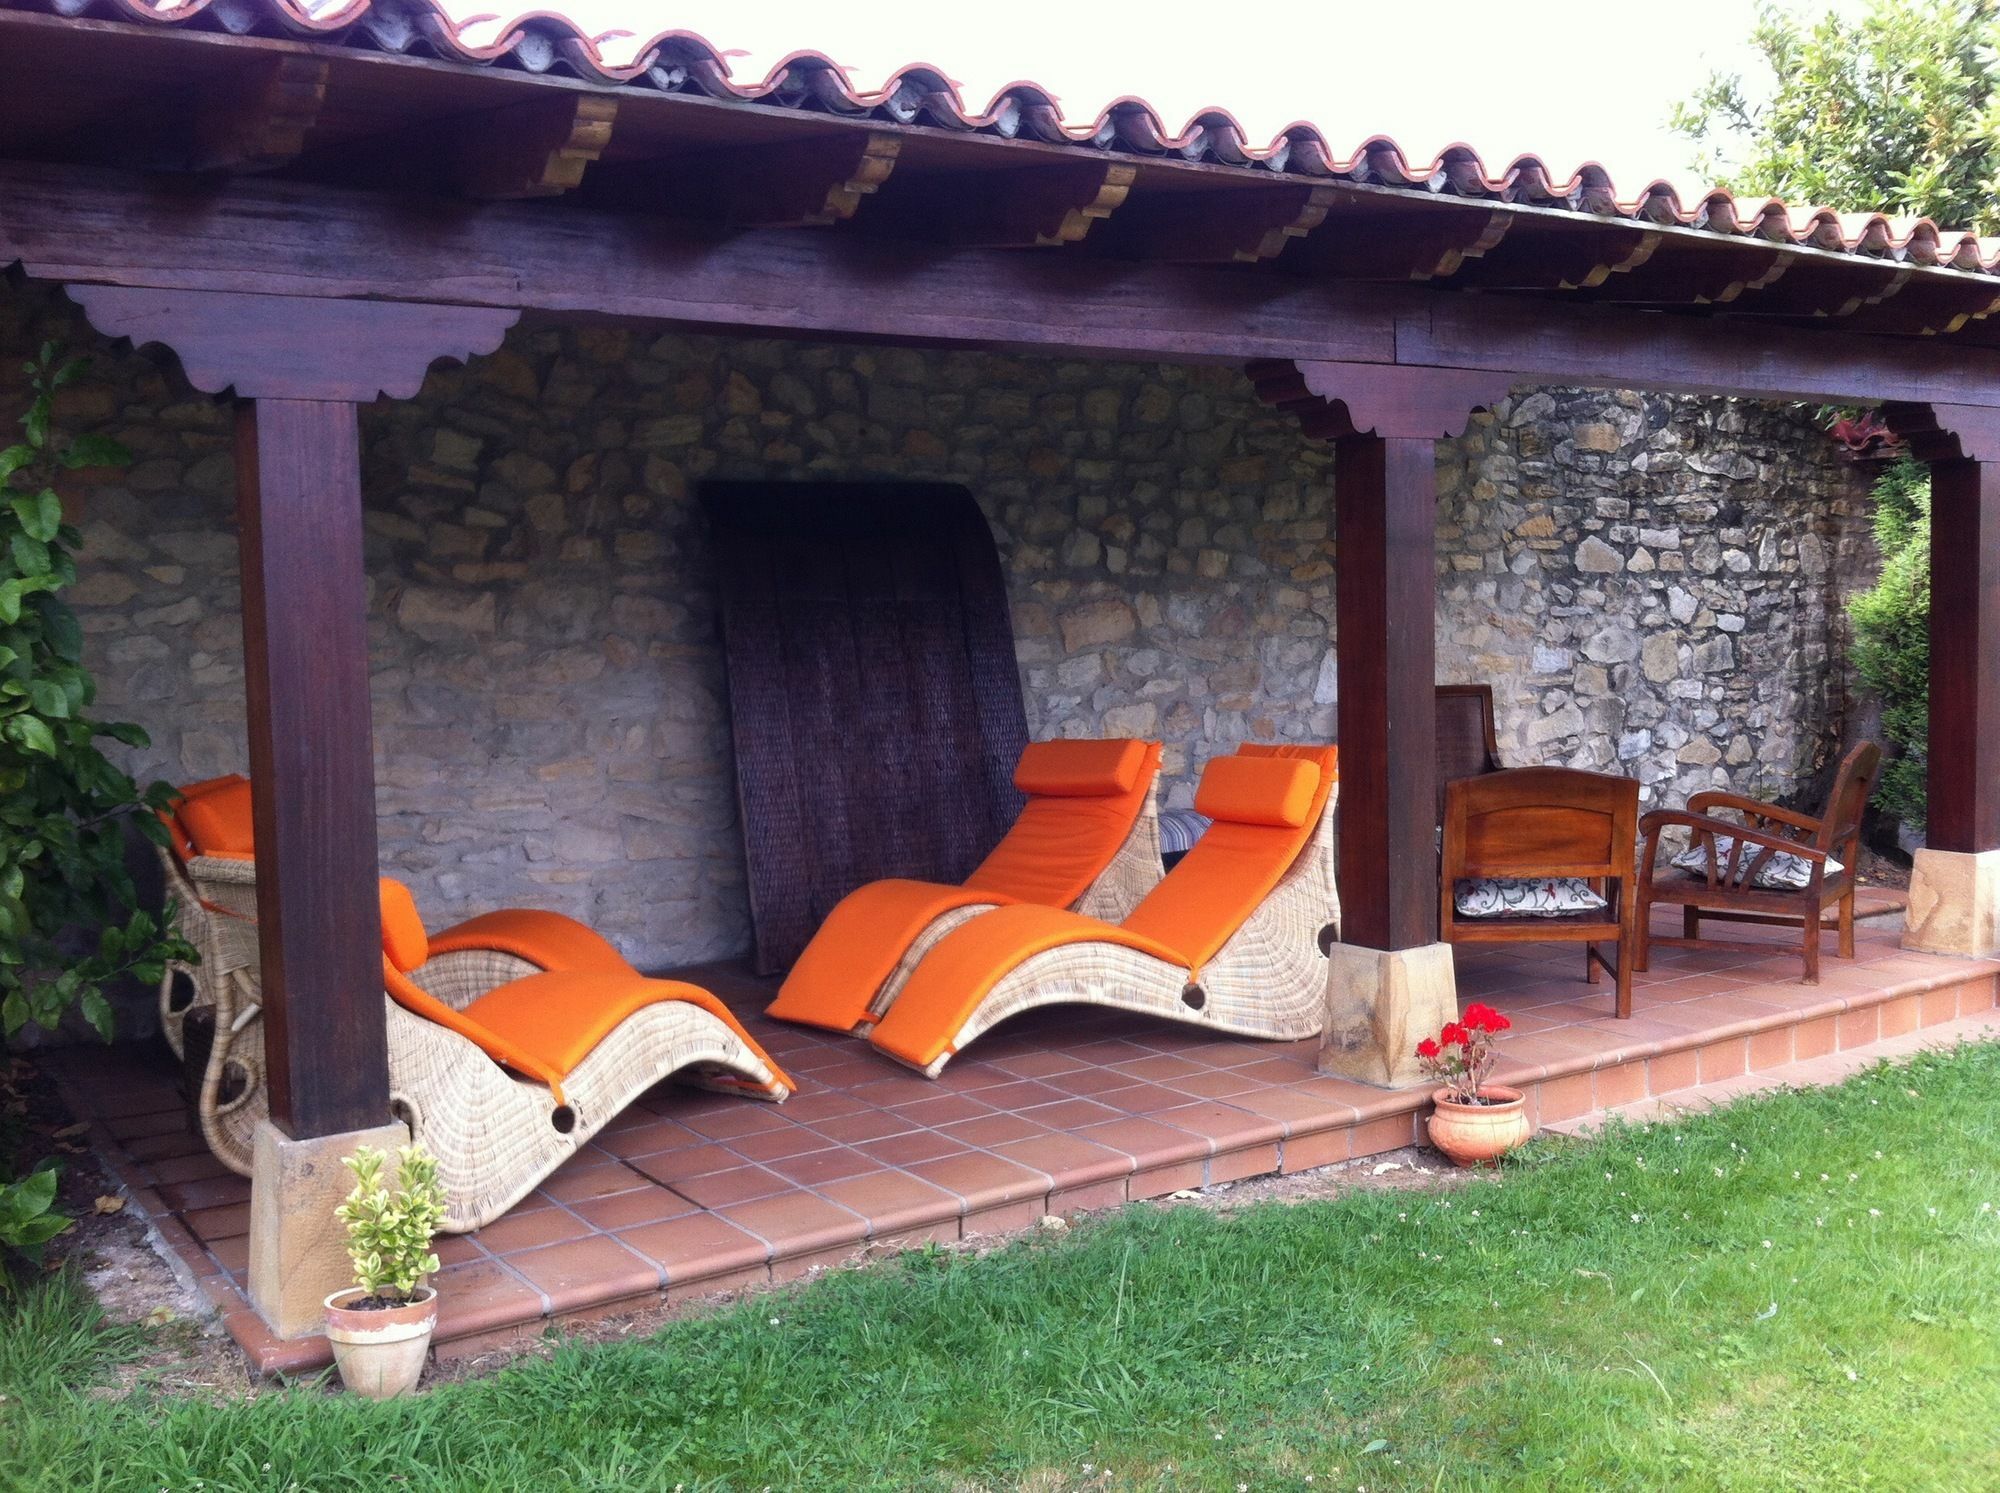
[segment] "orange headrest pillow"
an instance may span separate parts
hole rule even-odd
[[[173,813],[185,838],[187,855],[250,855],[254,850],[252,791],[248,778],[236,777],[208,781],[185,790]]]
[[[1196,792],[1195,809],[1216,821],[1289,828],[1303,827],[1311,813],[1322,772],[1316,763],[1295,758],[1231,756],[1213,758],[1206,766]]]
[[[398,971],[408,973],[422,966],[428,960],[428,937],[412,895],[404,883],[384,876],[379,881],[379,890],[383,951],[385,956]]]
[[[1108,797],[1130,792],[1140,779],[1153,744],[1135,739],[1066,739],[1032,743],[1023,750],[1014,774],[1014,786],[1027,795],[1052,797]]]

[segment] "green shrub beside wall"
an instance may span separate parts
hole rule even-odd
[[[1874,532],[1884,565],[1876,585],[1854,598],[1848,609],[1856,630],[1853,662],[1864,683],[1881,698],[1884,730],[1892,750],[1876,795],[1876,805],[1917,829],[1925,822],[1928,723],[1931,493],[1927,467],[1907,456],[1886,471],[1872,489]]]

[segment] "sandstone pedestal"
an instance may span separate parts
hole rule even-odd
[[[1327,1023],[1317,1065],[1320,1071],[1380,1087],[1410,1087],[1428,1082],[1419,1070],[1414,1052],[1417,1043],[1457,1017],[1455,972],[1451,946],[1435,943],[1411,949],[1388,951],[1341,944],[1332,945],[1329,960]]]
[[[408,1128],[397,1122],[366,1130],[303,1140],[292,1139],[268,1120],[259,1123],[254,1142],[248,1278],[250,1300],[278,1338],[295,1338],[323,1329],[325,1296],[353,1283],[352,1267],[345,1250],[346,1232],[333,1212],[353,1188],[353,1177],[341,1160],[363,1144],[392,1152],[409,1141]]]
[[[2000,952],[2000,850],[1970,853],[1940,851],[1926,848],[1916,851],[1902,946],[1923,952],[1974,957],[1990,957]]]

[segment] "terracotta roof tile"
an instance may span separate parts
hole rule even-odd
[[[1259,145],[1226,109],[1203,109],[1176,130],[1143,97],[1121,96],[1087,120],[1070,120],[1050,90],[1026,79],[1003,87],[981,108],[971,108],[947,73],[927,62],[903,66],[876,88],[859,87],[839,63],[814,50],[789,53],[756,82],[734,78],[727,53],[689,30],[665,29],[634,45],[631,32],[588,33],[558,11],[532,11],[504,23],[483,43],[466,39],[494,17],[455,22],[432,0],[2,0],[1,9],[309,39],[365,50],[571,77],[598,86],[641,89],[1072,146],[1081,149],[1190,160],[1281,174],[1579,212],[1950,269],[1991,273],[2000,268],[2000,241],[1914,219],[1741,198],[1717,188],[1688,203],[1663,179],[1622,196],[1604,168],[1591,161],[1562,176],[1536,155],[1520,155],[1495,169],[1467,144],[1452,144],[1429,159],[1414,158],[1388,136],[1372,136],[1344,155],[1310,122],[1294,123]],[[609,61],[604,44],[616,41],[629,62]]]

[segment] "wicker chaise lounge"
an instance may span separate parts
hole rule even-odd
[[[869,1038],[879,1050],[933,1078],[971,1041],[1001,1020],[1030,1008],[1057,1003],[1086,1003],[1129,1010],[1249,1036],[1291,1040],[1317,1035],[1324,1024],[1327,943],[1338,921],[1332,826],[1337,780],[1336,748],[1244,746],[1237,756],[1212,759],[1202,777],[1195,806],[1215,823],[1124,922],[1115,925],[1054,908],[1018,905],[990,911],[946,935],[927,953]]]
[[[158,849],[166,898],[172,912],[167,926],[200,953],[206,949],[211,914],[187,869],[189,862],[204,855],[232,858],[246,857],[252,845],[250,780],[234,774],[183,786],[173,804],[158,814],[169,839]],[[214,1004],[200,965],[173,959],[166,965],[159,988],[158,1011],[163,1035],[177,1058],[185,1053],[185,1022],[195,1010]]]
[[[695,985],[625,973],[562,970],[513,979],[463,998],[468,985],[446,955],[441,970],[407,887],[384,878],[381,902],[392,1109],[437,1159],[447,1194],[446,1231],[470,1232],[502,1214],[641,1094],[668,1077],[723,1091],[782,1101],[795,1086],[713,994]]]
[[[1112,923],[1124,919],[1162,878],[1156,794],[1161,744],[1133,739],[1047,741],[1026,747],[1013,774],[1016,787],[1029,797],[1015,825],[960,887],[906,879],[883,880],[858,888],[837,904],[799,958],[766,1014],[775,1018],[845,1032],[866,1032],[897,997],[912,970],[939,939],[972,917],[1016,903],[1071,910]]]
[[[163,1025],[177,1052],[184,1052],[184,1025],[191,1010],[206,1007],[213,1015],[212,1033],[194,1097],[199,1126],[214,1155],[233,1171],[249,1176],[256,1125],[268,1113],[263,1045],[261,971],[256,918],[256,870],[251,848],[248,780],[235,778],[220,793],[185,791],[168,824],[174,841],[166,852],[179,925],[201,954],[201,964],[183,968],[194,994],[183,1006],[171,985],[162,990]],[[461,1004],[501,983],[548,971],[565,971],[637,978],[636,971],[601,934],[562,914],[536,909],[504,909],[461,922],[432,937],[426,979],[442,999]]]

